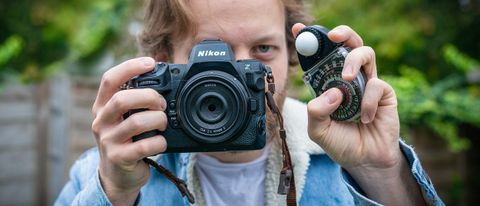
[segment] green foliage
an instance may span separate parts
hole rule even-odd
[[[468,148],[470,143],[468,138],[460,136],[459,129],[462,124],[470,124],[480,128],[480,100],[478,92],[478,85],[468,84],[466,72],[473,71],[478,69],[478,63],[469,57],[461,53],[453,45],[446,45],[443,50],[443,55],[446,61],[451,63],[452,73],[444,79],[430,83],[428,82],[425,74],[414,68],[410,68],[405,66],[401,67],[399,76],[386,75],[383,78],[395,88],[399,104],[399,111],[404,132],[412,127],[427,126],[440,136],[446,140],[451,150],[456,152],[464,150]]]
[[[61,1],[51,0],[38,1],[19,0],[15,1],[4,1],[0,7],[0,84],[8,78],[19,78],[25,82],[39,81],[59,70],[64,69],[74,62],[89,62],[95,60],[101,52],[106,50],[114,43],[118,41],[119,32],[126,20],[132,12],[134,2],[125,0],[116,1],[112,0],[90,0],[86,1],[76,0]]]
[[[463,54],[454,46],[450,44],[446,44],[443,49],[444,59],[450,64],[464,73],[469,72],[479,67],[480,63],[474,59],[467,56],[467,55]]]
[[[363,38],[364,44],[373,47],[376,53],[378,72],[381,78],[390,83],[394,88],[397,95],[403,137],[412,129],[429,128],[444,139],[452,151],[461,151],[467,149],[470,144],[469,138],[476,138],[475,134],[461,134],[461,126],[467,124],[480,128],[480,87],[477,82],[468,81],[470,75],[479,71],[480,45],[478,38],[480,30],[476,29],[480,24],[480,12],[472,4],[461,5],[456,1],[442,0],[433,2],[413,0],[384,1],[364,0],[346,0],[342,1],[328,0],[313,0],[309,6],[315,18],[315,24],[320,24],[330,28],[340,25],[349,25]],[[292,85],[296,91],[294,95],[305,101],[312,98],[305,93],[304,84],[296,84],[301,81],[301,70],[291,75],[296,79]]]
[[[19,36],[15,35],[13,35],[6,39],[5,43],[4,43],[0,45],[0,66],[4,65],[7,62],[11,59],[15,58],[21,51],[22,49],[22,44],[23,44],[22,40]]]

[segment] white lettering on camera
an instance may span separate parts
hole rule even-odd
[[[226,51],[220,51],[206,50],[202,50],[198,52],[197,56],[200,57],[219,56],[226,56]]]
[[[205,87],[215,87],[218,85],[214,83],[208,83],[203,86]]]

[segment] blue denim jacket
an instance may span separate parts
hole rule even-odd
[[[283,112],[289,141],[290,150],[294,164],[294,172],[296,181],[297,195],[299,205],[380,205],[374,201],[368,199],[346,171],[342,170],[340,166],[329,158],[316,144],[310,141],[302,131],[306,131],[306,118],[302,113],[306,113],[304,105],[288,99],[285,103]],[[71,168],[69,181],[64,187],[54,205],[111,205],[103,190],[99,180],[98,172],[99,156],[97,148],[93,148],[84,153]],[[153,169],[151,169],[150,179],[142,188],[136,203],[140,205],[189,205],[187,199],[182,197],[175,185]],[[182,154],[164,154],[159,156],[156,161],[173,172],[180,178],[186,180],[197,200],[196,205],[204,205],[203,196],[196,176],[193,169],[195,162],[195,154],[180,153]],[[278,175],[281,168],[281,154],[278,146],[273,145],[267,159],[267,167],[265,185],[265,205],[285,205],[285,196],[276,194],[278,182]],[[414,177],[420,186],[425,200],[431,205],[444,205],[434,189],[430,180],[422,168],[418,158],[411,147],[400,141],[399,145],[408,162]]]

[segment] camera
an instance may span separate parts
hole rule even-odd
[[[340,89],[343,94],[343,100],[338,109],[329,116],[336,121],[351,121],[358,120],[360,116],[360,111],[362,99],[364,92],[367,78],[362,69],[359,74],[353,81],[347,81],[342,79],[342,71],[344,66],[345,58],[350,50],[349,48],[331,41],[328,37],[329,30],[324,27],[317,25],[306,27],[299,32],[295,41],[295,44],[301,68],[304,71],[303,80],[311,92],[315,96],[319,96],[324,92],[333,87]]]
[[[264,148],[265,142],[265,76],[266,66],[254,59],[240,60],[236,61],[231,47],[226,43],[220,40],[204,40],[193,47],[187,64],[179,64],[157,63],[153,70],[133,78],[127,82],[127,88],[151,88],[158,92],[166,99],[167,107],[165,111],[168,121],[167,129],[162,132],[156,130],[143,133],[132,138],[134,142],[154,135],[161,134],[166,138],[167,144],[166,152],[195,152],[241,150],[252,150]],[[143,111],[146,109],[136,109],[125,113],[124,119],[134,113]]]

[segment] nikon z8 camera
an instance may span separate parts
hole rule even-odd
[[[295,43],[300,64],[304,72],[303,80],[314,96],[319,96],[324,92],[333,87],[340,89],[343,94],[343,100],[338,109],[330,115],[332,119],[340,121],[351,121],[358,120],[360,113],[361,103],[367,79],[362,69],[353,81],[347,81],[342,79],[342,72],[344,65],[345,59],[350,50],[349,48],[331,41],[328,37],[329,30],[324,27],[317,25],[306,27],[299,32]]]
[[[228,44],[220,40],[204,40],[193,47],[187,64],[179,64],[157,63],[153,70],[133,78],[127,83],[127,88],[151,88],[161,94],[167,101],[167,107],[165,111],[168,121],[168,126],[166,130],[161,132],[157,130],[146,132],[137,136],[133,137],[133,142],[159,134],[162,134],[167,140],[167,152],[193,152],[239,150],[252,150],[264,148],[265,142],[265,84],[264,80],[266,66],[256,60],[236,60],[231,48]],[[130,110],[124,117],[128,118],[133,113],[144,111],[145,109]]]

